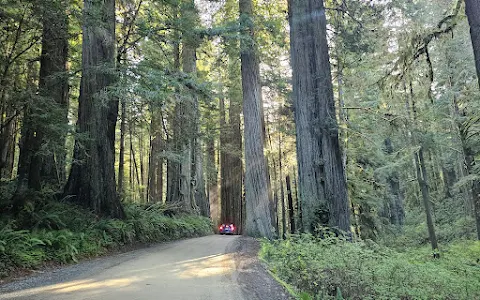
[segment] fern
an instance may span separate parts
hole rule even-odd
[[[186,237],[210,234],[212,230],[210,219],[194,216],[179,216],[175,218],[166,217],[163,213],[167,207],[159,204],[148,206],[126,205],[128,220],[96,219],[91,213],[72,205],[59,202],[28,204],[22,212],[22,218],[29,218],[28,222],[24,221],[18,222],[24,225],[30,223],[29,230],[18,230],[15,222],[7,222],[0,228],[0,276],[6,276],[11,269],[19,267],[26,268],[34,268],[46,261],[54,261],[64,263],[76,262],[83,257],[95,256],[122,245],[140,242],[145,243],[158,242]]]

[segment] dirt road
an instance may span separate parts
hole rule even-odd
[[[99,259],[48,272],[0,287],[0,299],[65,300],[82,300],[89,299],[110,300],[189,299],[227,299],[231,300],[272,299],[288,299],[287,295],[279,285],[267,275],[256,259],[256,244],[255,240],[234,236],[221,236],[215,235],[166,244],[111,257]]]

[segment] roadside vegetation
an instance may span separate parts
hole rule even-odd
[[[428,245],[417,247],[390,248],[369,240],[365,241],[351,242],[334,236],[322,239],[307,234],[291,236],[286,240],[264,242],[260,254],[271,270],[277,277],[291,285],[300,299],[480,299],[480,241],[457,241],[445,247],[441,253],[442,259],[433,259]]]
[[[51,263],[58,264],[64,264],[76,262],[81,259],[94,257],[127,247],[142,244],[162,242],[207,235],[212,233],[212,227],[210,219],[199,216],[181,214],[163,204],[140,205],[134,204],[124,204],[126,216],[124,220],[105,218],[99,218],[91,212],[74,205],[51,200],[39,201],[37,200],[24,208],[16,218],[5,216],[0,217],[0,278],[4,277],[19,269],[35,269]]]

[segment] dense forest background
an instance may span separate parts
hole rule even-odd
[[[20,235],[27,248],[50,245],[37,236],[53,231],[85,231],[84,227],[72,229],[62,214],[82,212],[84,218],[106,220],[111,229],[99,228],[99,232],[123,232],[115,241],[126,243],[142,233],[133,223],[116,221],[149,217],[142,226],[153,223],[152,210],[166,217],[181,216],[203,228],[198,232],[189,226],[188,236],[208,232],[204,217],[212,220],[215,228],[222,223],[236,223],[239,233],[270,238],[286,238],[301,232],[321,236],[346,236],[348,240],[368,241],[397,249],[429,245],[431,257],[440,258],[451,243],[480,239],[479,96],[480,5],[474,0],[396,1],[313,0],[297,1],[242,0],[238,1],[148,0],[0,0],[0,227],[0,257],[7,259],[12,240]],[[37,264],[9,257],[5,266]],[[66,255],[65,261],[77,256],[80,241]],[[471,253],[480,253],[477,243]]]

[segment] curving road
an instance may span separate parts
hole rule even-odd
[[[107,258],[102,258],[48,272],[20,281],[0,286],[0,299],[63,300],[108,300],[189,299],[227,299],[231,300],[272,299],[288,299],[282,288],[267,275],[256,259],[256,244],[254,240],[236,236],[220,236],[216,235],[170,243]]]

